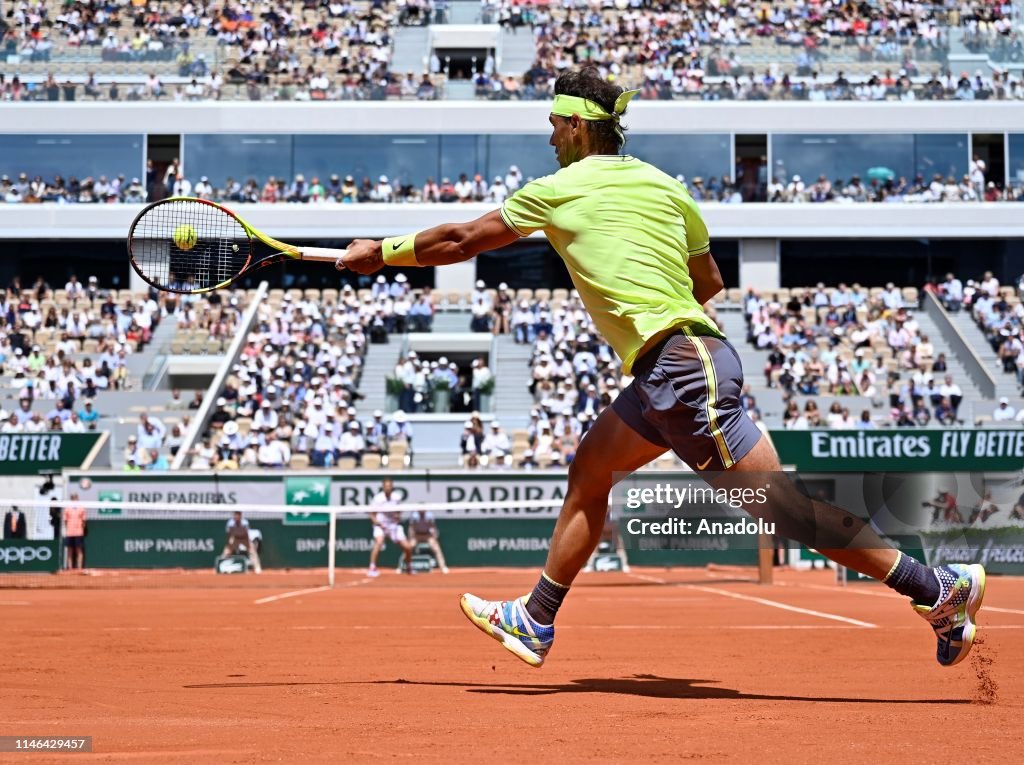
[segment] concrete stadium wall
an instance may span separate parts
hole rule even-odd
[[[0,133],[255,133],[366,134],[497,134],[548,133],[549,102],[439,102],[434,102],[220,103],[5,103]],[[812,103],[780,102],[643,102],[635,103],[624,122],[633,132],[650,134],[705,133],[835,132],[840,133],[914,133],[1017,132],[1024,130],[1024,112],[1018,102]]]
[[[720,239],[807,239],[1024,238],[1024,205],[1011,203],[859,204],[737,204],[701,203],[701,208],[713,237]],[[282,240],[331,240],[389,235],[404,231],[415,231],[443,223],[467,221],[493,210],[495,204],[477,204],[245,205],[238,210],[250,223]],[[49,204],[0,206],[0,239],[124,239],[140,205],[67,205]]]

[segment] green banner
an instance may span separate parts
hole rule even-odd
[[[791,465],[801,472],[831,473],[838,472],[1012,472],[1024,469],[1024,429],[1006,430],[927,430],[909,428],[890,431],[852,430],[771,431],[771,435],[783,465]]]
[[[331,482],[330,476],[319,477],[301,476],[284,478],[285,504],[303,506],[328,506],[330,502]],[[311,512],[291,512],[286,514],[284,523],[290,525],[327,524],[329,520],[329,513]]]
[[[212,568],[225,543],[227,514],[221,520],[93,520],[85,545],[89,567],[143,569],[166,568]],[[498,520],[438,520],[440,541],[450,566],[538,566],[545,561],[554,522],[548,519],[502,519]],[[264,568],[302,567],[322,567],[327,565],[327,527],[323,525],[295,524],[279,519],[250,518],[250,528],[262,532],[260,555]],[[350,519],[337,522],[336,563],[341,568],[366,567],[373,544],[372,527],[369,519]],[[380,561],[383,566],[397,565],[399,548],[389,543]]]
[[[73,468],[81,465],[100,437],[101,433],[25,433],[15,434],[0,434],[0,475],[38,475],[40,471],[59,471],[65,468]]]
[[[60,551],[59,542],[55,540],[0,539],[0,574],[23,573],[56,572],[60,566]]]
[[[705,566],[709,564],[736,565],[756,565],[758,561],[757,535],[731,535],[721,534],[693,536],[652,536],[629,539],[627,533],[623,531],[629,564],[641,566]],[[722,519],[732,521],[736,519]]]
[[[980,563],[984,565],[988,573],[1019,575],[1024,567],[1024,527],[1001,527],[997,528],[967,527],[935,532],[926,532],[921,534],[925,554],[929,565],[956,563]]]

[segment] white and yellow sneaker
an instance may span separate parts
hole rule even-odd
[[[537,668],[541,667],[553,643],[554,637],[554,625],[541,625],[536,623],[526,610],[525,605],[528,595],[512,601],[488,601],[467,593],[461,597],[460,605],[467,618],[479,629],[501,643],[506,649],[531,666]]]
[[[940,583],[941,593],[934,607],[912,603],[914,610],[930,623],[938,639],[936,658],[942,666],[953,666],[962,661],[971,650],[976,632],[975,615],[982,605],[986,582],[985,569],[979,564],[953,564],[937,567],[935,571]]]

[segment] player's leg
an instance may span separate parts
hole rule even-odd
[[[412,573],[412,558],[414,547],[413,543],[407,538],[404,527],[399,524],[396,524],[388,530],[388,538],[402,549],[402,559],[401,569],[406,573]]]
[[[373,530],[374,542],[371,550],[368,570],[367,575],[373,577],[378,576],[377,563],[378,557],[384,543],[385,537],[385,532],[380,526],[374,525]]]
[[[711,470],[702,475],[716,488],[766,490],[766,502],[745,504],[747,512],[774,522],[776,532],[817,550],[838,563],[880,580],[913,600],[914,609],[931,624],[938,637],[937,661],[946,666],[961,662],[972,646],[975,630],[973,619],[984,597],[985,573],[981,565],[929,567],[898,551],[879,537],[867,522],[831,504],[807,498],[780,471],[779,460],[767,437],[762,436],[738,404],[742,385],[742,371],[737,353],[725,340],[688,335],[689,345],[677,344],[659,360],[659,374],[650,380],[647,392],[653,404],[660,407],[664,399],[677,397],[688,406],[698,400],[697,408],[679,408],[682,417],[697,413],[688,436],[675,440],[675,430],[665,427],[661,431],[687,464]],[[693,357],[699,362],[700,376],[694,375]]]
[[[255,573],[260,574],[262,570],[260,558],[257,550],[255,544],[250,544],[248,547],[248,557]]]
[[[448,573],[448,569],[441,546],[440,546],[438,537],[430,535],[427,540],[429,546],[433,553],[442,572],[443,573]]]
[[[467,593],[462,596],[461,605],[464,614],[480,629],[501,643],[508,650],[532,666],[540,667],[554,640],[554,616],[568,592],[569,586],[583,567],[600,540],[608,507],[608,496],[615,480],[650,462],[666,451],[666,447],[642,435],[630,424],[636,422],[652,439],[659,439],[658,434],[638,421],[639,403],[631,386],[618,397],[614,408],[605,409],[580,445],[569,471],[569,485],[551,542],[545,568],[535,588],[529,595],[510,601],[489,601]]]
[[[600,540],[608,509],[608,497],[615,480],[629,474],[652,461],[667,450],[666,445],[648,440],[626,421],[615,408],[607,408],[599,416],[592,429],[581,442],[576,456],[570,465],[567,493],[554,530],[544,571],[548,578],[568,587],[582,569]]]
[[[892,568],[899,553],[883,540],[861,519],[835,506],[806,498],[791,481],[781,475],[782,468],[770,440],[763,435],[748,453],[723,473],[706,475],[711,485],[727,489],[760,488],[770,482],[766,503],[752,504],[744,509],[753,515],[775,523],[777,533],[815,549],[840,564],[876,579],[884,579]]]

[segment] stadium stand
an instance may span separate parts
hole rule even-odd
[[[976,351],[988,365],[1000,375],[997,394],[1000,400],[1020,396],[1024,387],[1024,304],[1020,301],[1024,290],[1024,279],[1018,285],[1002,285],[992,272],[985,272],[975,279],[967,279],[966,284],[954,274],[948,274],[944,280],[930,286],[961,332],[971,339]],[[1005,408],[998,417],[1005,418]],[[1023,415],[1016,421],[1024,421]]]
[[[170,332],[177,301],[147,293],[101,287],[94,276],[83,283],[73,275],[62,289],[54,289],[41,278],[28,288],[15,279],[2,298],[4,324],[0,339],[0,362],[3,378],[0,387],[0,432],[9,433],[110,431],[119,443],[113,464],[160,470],[178,445],[188,406],[180,391],[155,391],[145,388],[146,373]],[[169,412],[165,421],[150,415],[151,426],[145,426],[146,412]],[[197,326],[204,320],[197,315],[193,319]],[[216,326],[209,326],[207,334],[217,332]]]
[[[730,291],[730,302],[742,311],[747,350],[742,351],[749,390],[743,406],[774,422],[774,416],[781,408],[783,428],[796,429],[819,427],[851,428],[951,426],[986,423],[986,402],[957,357],[942,338],[941,330],[925,311],[918,310],[921,293],[914,287],[863,288],[841,284],[834,288],[819,284],[815,288],[778,290],[764,297],[752,288],[740,296],[738,290]],[[830,399],[827,413],[821,412],[816,398]],[[763,383],[751,371],[759,364],[763,369]],[[738,329],[728,332],[737,341]],[[726,329],[737,326],[732,318]],[[736,313],[719,315],[733,318]]]
[[[18,2],[0,32],[0,52],[12,67],[10,81],[0,83],[0,100],[110,99],[191,101],[226,97],[253,100],[355,100],[411,97],[430,100],[443,91],[443,78],[417,77],[411,82],[390,73],[393,26],[410,18],[409,5],[390,2],[322,3],[278,1],[256,10],[246,2],[213,6],[191,2],[150,5],[133,3],[131,8],[83,3],[63,4],[54,1]]]
[[[128,180],[123,174],[85,178],[33,175],[23,172],[14,177],[0,175],[0,200],[10,204],[46,202],[69,203],[116,203],[139,204],[150,200],[148,188],[164,195],[189,195],[229,204],[244,203],[344,203],[441,203],[482,202],[501,204],[525,180],[513,165],[504,177],[497,175],[489,182],[479,173],[461,173],[454,183],[447,175],[438,181],[428,176],[421,186],[408,179],[378,174],[376,183],[367,175],[357,182],[354,176],[330,172],[308,178],[299,173],[290,181],[270,175],[264,183],[253,176],[243,180],[227,177],[222,185],[212,185],[208,176],[200,175],[194,184],[189,178],[169,172],[161,187],[151,173],[143,184],[137,176]],[[1003,188],[1001,184],[964,174],[959,180],[936,173],[929,182],[919,173],[911,182],[904,177],[876,177],[864,180],[858,174],[845,181],[840,178],[830,181],[824,173],[809,185],[796,173],[788,180],[776,177],[768,186],[769,203],[872,203],[999,202],[1024,200],[1024,184]],[[678,177],[696,200],[736,204],[744,202],[741,188],[728,177]]]
[[[533,64],[522,74],[499,73],[492,54],[477,61],[471,96],[497,100],[547,98],[555,75],[570,66],[589,61],[622,84],[642,88],[644,98],[727,100],[1010,100],[1024,98],[1019,66],[1024,59],[1024,37],[1015,5],[1003,2],[887,4],[883,6],[817,5],[742,2],[726,9],[648,1],[585,6],[520,3],[482,3],[479,20],[531,35],[537,44]],[[215,7],[192,3],[123,7],[21,1],[1,28],[0,100],[289,100],[312,101],[446,98],[448,77],[435,53],[418,71],[392,71],[398,27],[446,22],[449,14],[446,2],[292,2],[277,0],[256,13],[246,2]],[[951,52],[962,52],[975,58],[950,58]],[[969,60],[972,72],[958,65]]]

